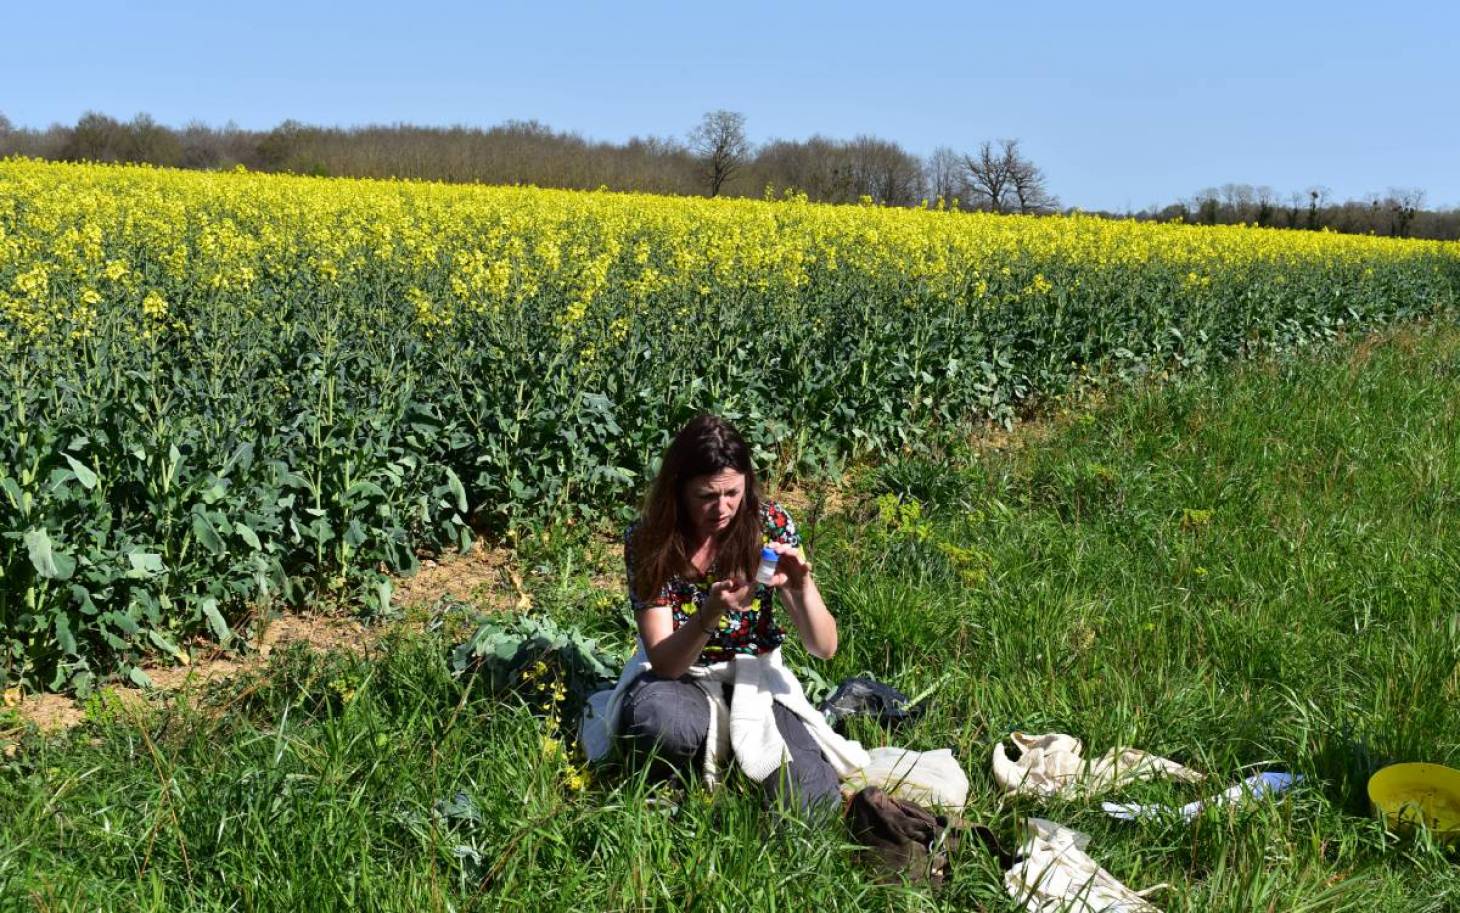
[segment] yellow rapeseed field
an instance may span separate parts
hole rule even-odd
[[[992,306],[1087,293],[1117,295],[1127,292],[1110,284],[1138,279],[1150,295],[1200,301],[1214,290],[1260,278],[1303,292],[1315,274],[1333,288],[1382,284],[1391,268],[1434,274],[1460,257],[1460,244],[1235,227],[1200,228],[1083,217],[1020,218],[941,211],[677,198],[627,194],[175,171],[138,167],[58,165],[12,160],[0,164],[0,333],[42,334],[57,328],[84,334],[104,311],[128,311],[140,333],[206,306],[253,307],[260,286],[286,286],[319,298],[408,309],[422,328],[445,328],[471,316],[503,313],[534,299],[554,302],[553,319],[566,333],[599,310],[611,319],[594,328],[618,336],[637,318],[687,320],[705,300],[749,293],[776,298],[796,321],[817,316],[798,309],[825,288],[894,287],[908,306]]]
[[[96,671],[132,670],[148,652],[178,653],[180,639],[205,633],[225,641],[236,618],[258,603],[337,598],[383,610],[390,605],[390,576],[414,569],[419,548],[468,545],[477,531],[509,532],[548,519],[624,512],[672,430],[697,410],[714,410],[736,421],[768,475],[834,472],[848,460],[949,443],[978,421],[1012,422],[1028,404],[1084,384],[1202,366],[1410,317],[1451,312],[1460,288],[1460,245],[1235,227],[1202,228],[1072,216],[1036,218],[779,201],[702,199],[0,160],[0,640],[9,680],[83,689]]]

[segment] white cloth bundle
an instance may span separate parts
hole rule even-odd
[[[996,744],[993,754],[993,776],[1004,793],[1042,796],[1065,795],[1089,795],[1110,790],[1134,781],[1166,776],[1186,782],[1198,782],[1205,776],[1168,759],[1131,748],[1113,748],[1091,763],[1082,757],[1082,743],[1075,737],[1060,733],[1037,735],[1013,732],[1008,739],[1022,752],[1017,761],[1010,759],[1004,743]]]
[[[1004,873],[1006,891],[1030,913],[1160,913],[1144,896],[1167,886],[1157,885],[1140,892],[1131,891],[1095,862],[1084,852],[1089,840],[1087,835],[1044,819],[1030,818],[1026,823],[1027,836],[1019,851],[1022,860]]]
[[[961,811],[967,803],[969,781],[949,748],[921,752],[895,747],[880,747],[869,750],[870,761],[865,767],[844,778],[854,790],[875,785],[888,794],[925,806]]]

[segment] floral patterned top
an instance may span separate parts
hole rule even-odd
[[[775,649],[785,640],[785,630],[776,624],[773,611],[774,590],[757,583],[751,609],[744,611],[728,611],[722,616],[719,629],[710,638],[696,662],[706,664],[729,660],[736,654],[759,655]],[[624,535],[626,567],[630,602],[635,612],[654,606],[668,605],[672,608],[673,629],[677,630],[703,606],[715,577],[715,568],[702,580],[694,581],[678,575],[671,578],[654,598],[645,601],[639,598],[633,591],[634,535],[639,525],[637,520],[627,528]],[[766,500],[761,506],[766,542],[778,542],[799,548],[801,540],[791,517],[779,504]]]

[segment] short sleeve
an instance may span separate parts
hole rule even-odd
[[[637,520],[626,528],[623,536],[626,580],[626,590],[631,607],[636,613],[648,607],[649,603],[637,596],[634,589],[635,546],[634,548],[635,534],[639,525]]]
[[[765,535],[768,541],[781,543],[798,548],[803,544],[795,523],[788,512],[779,503],[772,501],[767,501],[764,506],[765,528]]]

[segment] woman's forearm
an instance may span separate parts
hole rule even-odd
[[[676,679],[687,671],[699,657],[710,636],[702,619],[696,614],[678,628],[651,646],[646,640],[646,652],[654,673],[661,678]]]
[[[836,620],[827,609],[814,579],[808,574],[804,585],[796,589],[787,587],[781,590],[783,601],[790,612],[808,652],[821,659],[830,659],[835,653],[839,644]]]

